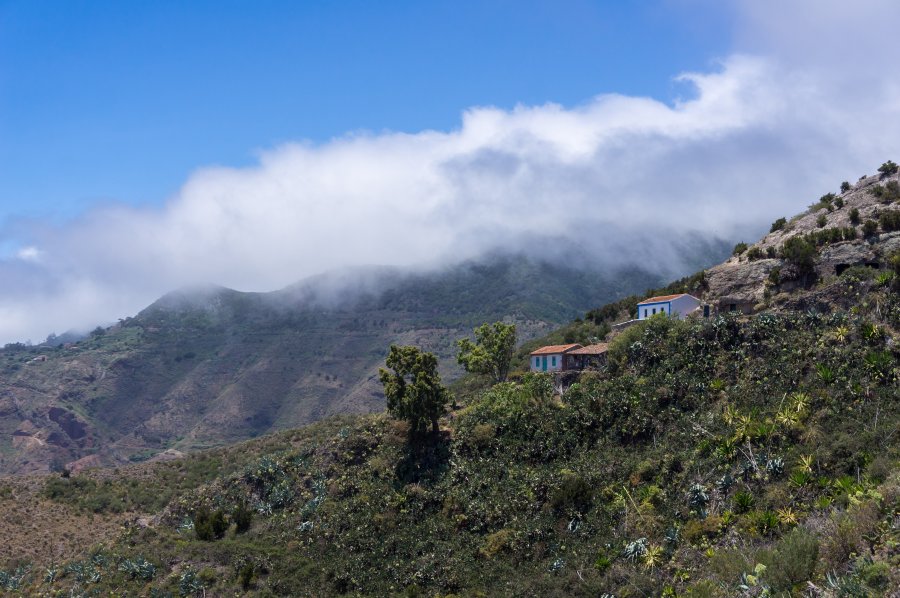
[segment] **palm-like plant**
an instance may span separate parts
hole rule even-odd
[[[800,413],[806,411],[810,404],[811,400],[809,395],[801,391],[797,391],[791,395],[792,405],[795,412]]]
[[[841,325],[836,328],[834,332],[835,337],[837,341],[843,343],[849,335],[850,331],[848,327]]]
[[[777,510],[777,517],[780,524],[786,526],[792,526],[797,524],[799,518],[797,513],[790,507],[785,507]]]
[[[802,488],[810,482],[811,478],[810,474],[804,471],[795,471],[790,475],[789,480],[791,485],[797,488]]]
[[[658,545],[653,544],[648,545],[643,556],[643,564],[646,569],[654,569],[662,563],[663,559],[663,548]]]
[[[746,513],[751,509],[755,501],[753,495],[748,491],[739,491],[735,493],[733,500],[736,513]]]
[[[824,364],[816,364],[815,367],[818,375],[822,382],[828,385],[834,382],[835,378],[835,374],[833,370],[828,365]]]

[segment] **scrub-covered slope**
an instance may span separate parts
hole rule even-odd
[[[380,414],[333,420],[202,456],[128,470],[106,483],[84,476],[47,478],[44,494],[56,502],[100,513],[124,509],[156,514],[45,577],[42,561],[10,573],[25,591],[111,591],[160,595],[269,595],[754,596],[768,595],[891,596],[900,589],[897,516],[900,511],[900,354],[900,254],[881,254],[876,263],[801,283],[755,314],[726,313],[682,322],[660,316],[627,329],[612,341],[607,370],[586,374],[559,396],[547,375],[529,375],[484,391],[443,420],[440,435],[412,443],[403,424]],[[135,487],[156,495],[169,493],[165,502],[141,498]]]

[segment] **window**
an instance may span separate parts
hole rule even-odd
[[[735,312],[737,311],[737,307],[736,304],[733,303],[729,305],[729,311],[731,312]]]
[[[657,312],[656,308],[653,308],[652,310],[652,314],[655,315]]]
[[[551,366],[555,367],[556,365],[556,360],[557,360],[556,356],[553,356],[551,359]]]
[[[644,312],[644,317],[645,319],[648,315],[648,311],[645,307]]]

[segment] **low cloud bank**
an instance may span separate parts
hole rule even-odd
[[[495,249],[520,250],[535,258],[559,259],[548,239],[564,238],[580,247],[598,267],[637,265],[675,275],[682,267],[675,246],[687,236],[751,239],[777,217],[796,213],[841,182],[874,170],[883,160],[900,158],[900,72],[893,69],[900,44],[890,36],[873,43],[860,23],[898,22],[900,9],[882,2],[855,7],[851,30],[843,19],[849,10],[803,1],[788,10],[772,1],[737,3],[739,50],[707,71],[678,76],[690,95],[669,105],[649,98],[605,94],[573,108],[556,105],[519,106],[509,111],[485,106],[466,110],[457,130],[349,135],[324,144],[292,143],[266,151],[253,168],[202,168],[161,208],[102,205],[63,225],[19,221],[0,229],[0,245],[18,248],[0,261],[0,343],[28,339],[39,341],[50,332],[89,326],[131,315],[169,289],[190,283],[211,282],[243,290],[273,290],[319,272],[360,264],[439,265],[474,257]],[[824,58],[809,49],[819,44],[853,46],[845,55],[826,51]],[[805,30],[806,9],[817,15]]]

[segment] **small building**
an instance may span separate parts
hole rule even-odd
[[[692,312],[699,308],[701,304],[700,300],[688,294],[676,294],[671,295],[652,297],[638,303],[638,320],[643,320],[651,317],[657,314],[662,313],[675,318],[682,319]]]
[[[581,344],[567,344],[565,345],[554,345],[542,347],[530,353],[530,369],[534,372],[546,372],[563,371],[574,368],[569,367],[572,360],[566,358],[571,351],[582,348]]]
[[[608,344],[604,343],[597,343],[569,351],[566,355],[572,364],[573,369],[582,370],[593,368],[598,368],[605,365],[607,356]]]
[[[556,345],[542,347],[530,353],[530,368],[532,372],[545,372],[578,371],[592,367],[599,367],[605,362],[608,345],[604,343],[585,346],[578,344]]]

